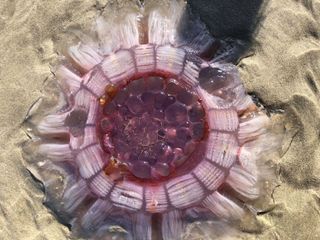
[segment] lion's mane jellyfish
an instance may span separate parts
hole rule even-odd
[[[122,234],[122,238],[145,240],[161,238],[165,240],[182,238],[187,224],[215,219],[234,220],[242,217],[245,211],[242,199],[254,200],[260,196],[259,171],[257,162],[265,151],[271,149],[268,128],[270,120],[264,112],[256,106],[243,87],[236,66],[229,62],[237,53],[237,45],[214,38],[197,18],[183,27],[186,11],[183,3],[174,1],[168,5],[143,7],[138,12],[128,11],[119,18],[107,19],[97,18],[92,36],[69,48],[67,59],[54,71],[57,81],[59,100],[54,108],[48,109],[48,104],[42,104],[29,115],[28,122],[32,138],[26,148],[25,153],[31,171],[44,185],[47,204],[63,222],[70,225],[73,233],[77,236],[101,239]]]

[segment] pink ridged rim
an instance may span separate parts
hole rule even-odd
[[[88,179],[91,190],[97,197],[111,200],[114,205],[130,210],[143,210],[149,212],[162,212],[172,208],[185,208],[200,203],[223,183],[228,174],[228,170],[236,160],[239,146],[237,139],[234,134],[237,130],[239,124],[236,110],[228,109],[215,109],[210,102],[202,101],[202,105],[209,117],[208,146],[204,149],[202,158],[193,166],[193,170],[189,173],[179,175],[159,183],[155,182],[151,184],[129,179],[124,182],[116,182],[110,174],[112,173],[110,155],[104,152],[98,140],[95,124],[98,120],[98,113],[99,105],[105,103],[105,91],[111,94],[114,89],[126,85],[130,80],[150,75],[163,76],[176,79],[181,84],[196,92],[200,100],[206,100],[206,91],[202,89],[196,79],[202,66],[209,66],[198,58],[199,66],[186,59],[185,50],[167,45],[157,46],[150,44],[136,46],[127,50],[120,50],[115,53],[104,58],[101,63],[89,71],[83,78],[81,86],[74,95],[74,111],[84,111],[88,113],[87,120],[84,126],[84,143],[77,149],[77,140],[71,138],[71,147],[78,152],[76,159],[82,178]],[[142,61],[138,54],[150,56]],[[154,195],[158,200],[154,202]],[[168,55],[173,57],[168,59]]]

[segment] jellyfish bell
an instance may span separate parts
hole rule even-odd
[[[237,52],[237,47],[212,37],[199,19],[195,18],[187,34],[182,26],[185,19],[185,4],[181,1],[173,1],[165,7],[154,4],[144,6],[120,19],[104,19],[100,16],[95,23],[94,31],[97,41],[85,40],[69,48],[68,54],[73,64],[63,64],[56,69],[55,73],[63,100],[48,114],[42,114],[47,105],[43,105],[35,119],[31,115],[28,123],[34,135],[24,153],[35,176],[44,184],[47,203],[64,222],[70,224],[74,236],[102,239],[106,236],[119,234],[128,239],[152,239],[156,233],[166,240],[183,238],[186,228],[190,222],[217,219],[232,220],[241,218],[245,211],[237,199],[238,195],[250,200],[258,198],[261,194],[259,160],[265,151],[272,151],[278,140],[268,131],[270,120],[263,111],[256,106],[242,84],[236,66],[229,62]],[[233,189],[235,196],[225,193],[226,186]],[[267,144],[272,139],[272,144]]]

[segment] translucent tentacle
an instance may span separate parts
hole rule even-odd
[[[81,224],[85,229],[95,229],[99,227],[100,226],[111,211],[112,207],[112,205],[109,201],[100,199],[98,199],[93,203],[87,211],[82,217]]]
[[[82,80],[80,76],[79,76],[68,68],[62,65],[63,66],[59,66],[55,72],[55,74],[62,87],[69,95],[77,91],[80,87],[81,82]]]
[[[43,144],[42,144],[39,146],[38,153],[43,155],[49,158],[54,161],[62,161],[69,160],[69,161],[73,159],[72,152],[69,145],[69,144],[48,143],[47,143]]]
[[[259,197],[259,191],[258,184],[257,186],[258,181],[257,177],[242,168],[238,165],[234,165],[230,170],[230,173],[226,180],[226,181],[232,188],[245,197],[250,199],[254,199],[258,197]]]
[[[80,43],[78,45],[70,47],[68,52],[70,56],[75,62],[78,65],[86,71],[87,71],[94,67],[94,66],[102,61],[102,56],[99,55],[97,51],[99,49],[94,49],[91,47],[87,45]]]
[[[183,226],[182,218],[181,216],[181,212],[177,210],[173,210],[163,214],[162,217],[162,234],[163,240],[177,240],[181,239],[184,227]]]
[[[60,134],[64,134],[68,133],[68,130],[66,126],[65,125],[65,120],[67,117],[68,113],[64,113],[62,114],[52,114],[48,115],[42,119],[40,123],[38,124],[37,129],[40,134],[45,134],[43,135],[50,134],[56,135]]]
[[[220,217],[226,219],[240,219],[244,212],[242,208],[232,201],[218,192],[215,192],[210,195],[203,201],[203,205],[215,214]]]
[[[189,53],[196,54],[206,59],[211,59],[216,53],[220,47],[221,44],[219,40],[213,37],[208,30],[205,24],[201,21],[199,16],[193,14],[189,6],[188,6],[181,19],[178,30],[178,35],[177,44],[187,50]]]
[[[220,46],[218,50],[212,59],[211,62],[230,62],[235,63],[242,57],[240,56],[244,54],[244,52],[247,47],[247,43],[244,41],[237,39],[230,38],[220,39]]]
[[[151,215],[149,214],[137,213],[139,214],[135,214],[133,221],[133,239],[136,240],[150,240],[152,235],[151,219]]]
[[[82,202],[86,197],[89,192],[86,181],[85,181],[81,179],[76,183],[68,188],[66,190],[63,197],[64,207],[67,212],[72,213]]]
[[[148,39],[149,43],[152,43],[160,45],[169,43],[174,44],[177,42],[178,36],[177,27],[179,23],[182,14],[185,6],[184,1],[174,0],[172,1],[165,1],[160,4],[153,1],[149,2],[151,3],[146,3],[146,8],[149,13],[148,24]]]
[[[101,55],[107,55],[120,48],[120,47],[125,48],[129,48],[139,44],[139,13],[131,13],[129,14],[122,17],[124,18],[115,18],[110,21],[105,21],[103,17],[99,17],[96,21],[96,25],[95,29],[96,29],[100,44],[99,51]]]

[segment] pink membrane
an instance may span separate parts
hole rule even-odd
[[[174,79],[165,79],[161,77],[148,77],[131,81],[128,85],[118,91],[112,100],[106,102],[101,108],[101,116],[99,122],[104,150],[109,153],[122,164],[126,166],[133,175],[141,179],[157,179],[169,176],[177,167],[183,164],[194,151],[199,142],[204,139],[205,127],[205,112],[196,95],[184,88],[178,85]]]

